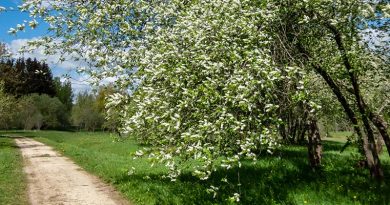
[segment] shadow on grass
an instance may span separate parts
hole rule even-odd
[[[6,135],[0,135],[0,138],[17,139],[22,138],[25,136],[20,136]]]
[[[13,139],[13,137],[8,136],[4,135],[0,135],[0,144],[0,149],[9,148],[11,148],[18,149],[18,145],[17,147],[12,141],[8,141],[2,140],[1,139],[7,138],[5,139]]]
[[[0,141],[0,149],[3,148],[8,147],[18,149],[23,148],[27,148],[43,146],[45,145],[21,145],[21,147],[17,146],[15,143],[11,142],[4,141]],[[0,135],[0,139],[2,138],[13,139],[30,138],[35,138],[32,136],[14,136],[4,135]]]
[[[34,138],[37,136],[31,136],[33,135],[27,136],[25,135],[30,131],[11,131],[13,130],[9,131],[1,130],[0,133],[0,137],[6,137],[14,139],[17,138],[21,138],[25,137],[30,138]],[[32,132],[34,132],[33,130]]]
[[[368,170],[354,168],[355,161],[349,157],[328,153],[329,158],[326,162],[327,166],[320,170],[314,172],[308,167],[304,151],[294,150],[288,150],[281,157],[267,156],[255,165],[246,162],[241,169],[221,170],[217,170],[208,181],[200,181],[187,172],[180,177],[175,183],[167,179],[163,179],[161,175],[147,175],[143,174],[125,175],[118,177],[114,183],[119,184],[147,184],[148,189],[146,191],[155,197],[158,204],[227,204],[226,199],[236,192],[240,193],[242,204],[303,204],[305,200],[295,196],[306,196],[306,200],[313,202],[309,204],[336,204],[353,203],[355,201],[365,204],[390,204],[390,187],[386,185],[390,183],[388,179],[383,183],[379,183],[369,178]],[[204,191],[212,185],[220,188],[215,199],[211,194]],[[390,176],[389,167],[385,165],[386,175]],[[330,147],[338,151],[337,144],[333,145],[331,143]],[[225,177],[229,179],[229,184],[220,180]],[[176,196],[175,200],[168,196]],[[238,181],[238,172],[240,176],[240,180]],[[240,183],[241,187],[236,186]]]
[[[342,149],[342,147],[346,144],[343,142],[338,142],[334,141],[324,140],[323,143],[323,149],[327,151],[336,151],[340,152]],[[354,145],[350,145],[351,147]]]

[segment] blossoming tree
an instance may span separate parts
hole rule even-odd
[[[169,167],[171,180],[175,180],[180,173],[178,163],[190,159],[197,160],[193,173],[201,179],[207,179],[214,170],[220,167],[229,169],[234,166],[240,167],[243,159],[257,159],[259,151],[270,151],[279,143],[277,129],[281,121],[278,115],[280,105],[278,85],[292,81],[297,82],[293,93],[288,93],[289,98],[297,100],[313,113],[319,106],[310,99],[310,89],[305,89],[310,71],[314,71],[325,80],[333,90],[332,84],[316,66],[318,62],[327,61],[326,68],[330,68],[332,63],[345,64],[351,54],[354,59],[364,51],[357,47],[358,35],[348,36],[348,50],[335,44],[339,33],[358,24],[350,24],[350,14],[358,16],[367,11],[369,2],[356,0],[343,1],[339,0],[292,1],[288,3],[269,0],[212,0],[155,0],[90,0],[27,0],[20,8],[29,12],[33,19],[29,23],[29,27],[37,27],[37,17],[45,20],[50,26],[51,36],[30,42],[26,51],[45,45],[47,53],[62,52],[64,61],[68,54],[89,62],[90,66],[78,70],[89,73],[96,81],[115,76],[116,84],[123,92],[112,95],[107,106],[110,112],[120,117],[122,132],[130,132],[141,141],[152,145],[150,149],[137,151],[137,155],[145,155]],[[373,143],[367,123],[367,110],[360,98],[360,90],[353,86],[354,96],[366,130],[368,143]],[[334,74],[339,76],[351,73],[350,80],[354,86],[357,73],[352,68]],[[371,161],[371,165],[379,170],[376,160],[367,148],[366,155]],[[26,27],[22,24],[9,31],[14,33]],[[290,46],[276,52],[276,45]],[[322,34],[323,29],[329,30],[323,38],[315,39]],[[355,127],[361,125],[348,115]],[[337,51],[339,55],[328,56],[330,51]],[[338,100],[343,104],[344,100],[335,92]],[[232,199],[239,200],[239,195],[235,194]],[[361,133],[361,127],[355,131]]]

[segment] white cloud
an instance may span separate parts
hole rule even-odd
[[[35,58],[40,61],[45,61],[52,69],[53,75],[56,77],[60,77],[62,81],[68,78],[64,76],[70,76],[69,80],[71,81],[73,90],[76,94],[83,91],[87,90],[91,90],[91,87],[89,83],[89,78],[87,75],[83,75],[76,73],[77,68],[82,67],[87,65],[86,62],[73,60],[71,55],[66,60],[61,62],[60,60],[61,54],[48,55],[44,54],[44,48],[39,48],[30,52],[19,53],[20,49],[27,45],[27,41],[36,40],[37,38],[31,39],[17,39],[8,44],[8,48],[9,48],[14,58],[24,57],[25,58]]]
[[[27,45],[27,42],[33,40],[37,40],[35,39],[17,39],[15,40],[14,40],[8,45],[14,57],[19,58],[17,57],[32,58],[36,58],[37,60],[44,61],[50,65],[52,67],[63,69],[63,71],[70,71],[75,70],[79,67],[85,66],[86,64],[85,62],[79,61],[75,61],[72,56],[68,56],[66,60],[61,62],[60,59],[61,55],[59,53],[57,54],[51,55],[47,55],[44,53],[44,49],[41,47],[31,52],[19,53],[20,49]]]

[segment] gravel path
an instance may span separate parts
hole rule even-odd
[[[67,158],[62,156],[50,147],[34,140],[27,138],[18,138],[14,140],[21,149],[25,163],[25,170],[28,180],[28,191],[30,205],[112,205],[119,204],[128,205],[129,203],[121,197],[121,195],[110,186],[102,182],[96,177],[84,171],[77,165]]]

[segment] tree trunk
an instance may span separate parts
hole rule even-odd
[[[367,138],[363,138],[364,142],[364,147],[366,154],[367,159],[367,163],[370,169],[371,176],[379,180],[383,180],[383,173],[378,155],[374,136],[373,131],[369,122],[367,114],[367,110],[362,96],[361,95],[357,76],[353,69],[345,50],[341,34],[336,27],[328,23],[326,25],[332,33],[337,45],[339,51],[340,51],[344,66],[348,72],[353,89],[353,91],[358,109],[361,115],[361,116],[365,130],[366,130]]]
[[[321,166],[322,152],[323,148],[322,147],[322,143],[318,126],[316,120],[312,119],[308,124],[308,154],[310,166],[315,170]]]
[[[296,144],[304,144],[305,142],[306,122],[306,114],[301,114],[306,112],[302,111],[288,110],[284,113],[280,115],[283,122],[284,123],[279,126],[279,132],[283,139],[285,143]]]
[[[366,135],[363,135],[359,125],[358,120],[355,113],[352,109],[346,98],[343,94],[340,88],[328,73],[320,66],[316,64],[313,63],[311,64],[315,70],[325,81],[331,89],[337,98],[351,122],[352,122],[354,131],[363,142],[363,150],[372,176],[380,180],[383,178],[383,173],[380,165],[379,158],[374,157],[378,155],[373,154],[373,151],[376,151],[375,146],[373,149],[368,140]],[[311,56],[302,45],[298,42],[297,46],[299,51],[303,54],[303,57],[310,61]]]
[[[388,127],[388,126],[385,120],[379,115],[378,114],[371,111],[368,111],[368,116],[372,123],[373,123],[380,133],[385,144],[389,155],[390,157],[390,137],[387,131]]]
[[[365,137],[363,138],[364,146],[365,151],[367,160],[367,164],[370,169],[371,176],[379,180],[382,180],[384,175],[383,176],[383,171],[381,167],[380,160],[378,155],[378,151],[376,145],[375,140],[371,126],[367,118],[364,114],[365,110],[360,108],[359,109],[362,115],[364,125],[366,130],[367,138]]]

